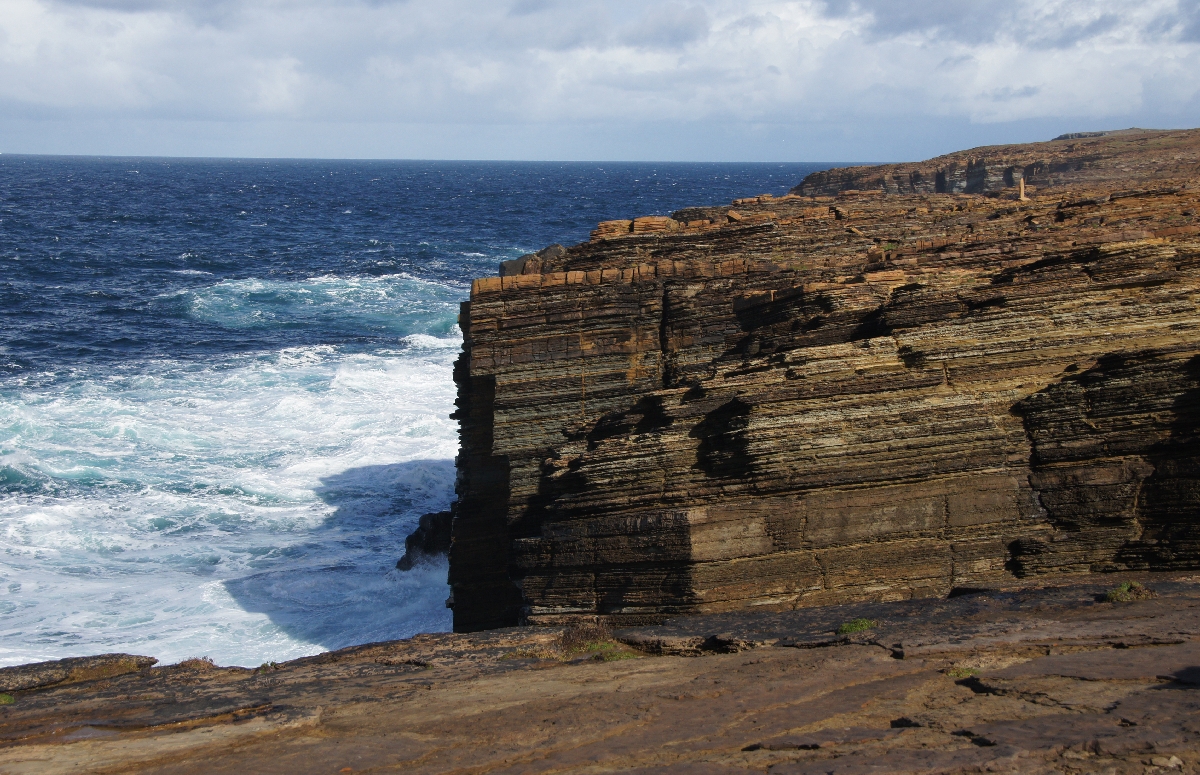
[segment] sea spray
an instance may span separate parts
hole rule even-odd
[[[444,566],[406,575],[391,571],[405,536],[423,511],[445,508],[451,496],[456,436],[447,412],[454,398],[450,371],[458,341],[413,334],[387,355],[343,354],[333,347],[296,348],[202,365],[167,361],[143,364],[137,376],[79,378],[34,390],[6,391],[0,399],[0,440],[7,495],[0,503],[0,550],[3,554],[4,613],[0,662],[10,664],[71,653],[134,650],[171,660],[203,652],[224,663],[254,664],[377,639],[446,628]]]

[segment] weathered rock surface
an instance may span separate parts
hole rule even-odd
[[[588,243],[526,259],[518,274],[476,281],[460,317],[466,343],[455,373],[462,444],[450,559],[455,626],[459,631],[602,616],[616,625],[649,624],[671,615],[943,596],[956,589],[993,587],[1049,574],[1200,566],[1200,393],[1200,217],[1200,131],[1123,134],[986,150],[1000,158],[1088,159],[1044,182],[1030,171],[1027,202],[1011,187],[1002,195],[846,192],[839,196],[757,197],[726,206],[602,224]],[[810,176],[801,192],[857,187],[892,168],[852,168],[845,178]]]
[[[805,195],[834,195],[845,190],[867,190],[894,193],[992,193],[1014,188],[1024,179],[1026,186],[1043,190],[1085,185],[1120,184],[1124,181],[1169,179],[1200,176],[1200,158],[1192,130],[1171,131],[1131,129],[1112,132],[1085,132],[1065,135],[1050,142],[984,147],[946,155],[924,162],[826,170],[806,177],[791,193]]]
[[[136,672],[150,667],[158,662],[156,658],[125,654],[106,654],[96,656],[72,658],[0,668],[0,692],[11,692],[88,681]]]
[[[13,692],[13,703],[0,706],[0,773],[336,773],[340,772],[495,773],[888,773],[1194,773],[1200,771],[1200,576],[1135,574],[1160,596],[1131,603],[1102,602],[1116,578],[1084,577],[1085,583],[928,599],[776,612],[744,610],[616,631],[617,642],[594,642],[564,654],[558,628],[530,627],[471,634],[424,635],[405,641],[367,645],[253,670],[214,667],[200,660]],[[838,636],[839,626],[858,619],[872,619],[865,631]],[[666,653],[696,656],[658,656],[627,650],[619,641]]]

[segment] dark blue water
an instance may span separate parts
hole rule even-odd
[[[448,628],[444,563],[402,573],[393,568],[406,534],[422,512],[444,508],[451,498],[457,442],[450,368],[461,344],[455,315],[473,277],[495,274],[497,263],[551,244],[582,242],[600,220],[655,214],[767,192],[782,194],[816,165],[504,163],[119,159],[0,156],[0,664],[110,651],[134,651],[170,660],[207,654],[224,663],[255,664],[357,643]]]
[[[379,277],[400,274],[462,286],[474,277],[494,274],[498,262],[552,243],[580,243],[599,220],[665,213],[686,206],[726,203],[736,196],[785,192],[817,164],[639,164],[194,160],[85,158],[2,156],[0,160],[0,340],[0,370],[59,369],[68,364],[160,357],[207,357],[230,352],[321,343],[368,348],[398,331],[389,321],[336,314],[295,315],[289,299],[273,299],[268,291],[252,300],[266,318],[233,324],[190,314],[186,291],[206,288],[221,280],[287,281],[319,276]]]

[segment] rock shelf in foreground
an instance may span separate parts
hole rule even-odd
[[[982,164],[1052,154],[1054,175],[1032,179],[1025,202],[1001,172],[984,194],[863,191],[890,168],[854,168],[811,176],[796,190],[840,195],[744,198],[733,205],[602,224],[587,244],[541,251],[474,285],[460,317],[466,344],[455,371],[461,439],[449,569],[456,631],[602,617],[616,625],[651,624],[673,615],[917,598],[1065,573],[1196,568],[1200,563],[1200,217],[1200,130],[1115,135],[975,151]]]
[[[616,630],[616,643],[596,643],[562,654],[559,628],[529,627],[468,634],[424,635],[405,641],[367,645],[253,670],[215,667],[200,660],[160,668],[117,659],[129,672],[89,678],[78,674],[59,683],[12,692],[14,703],[0,706],[0,771],[7,773],[649,773],[667,772],[782,775],[950,773],[1194,773],[1200,770],[1200,578],[1181,574],[1133,574],[1159,596],[1130,603],[1104,602],[1116,578],[1086,577],[1066,586],[986,591],[949,598],[861,604],[780,612],[752,610],[670,620],[661,625]],[[839,636],[843,624],[865,619],[871,627]],[[72,673],[40,665],[39,676]],[[0,671],[2,681],[34,667]]]

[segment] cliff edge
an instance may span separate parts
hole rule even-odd
[[[950,595],[953,590],[1005,587],[1031,577],[1119,570],[1176,570],[1200,566],[1200,313],[1200,131],[1119,133],[973,151],[919,164],[828,171],[808,177],[791,195],[600,224],[589,243],[530,255],[498,277],[476,280],[460,317],[465,349],[455,369],[461,444],[449,556],[456,631],[602,617],[616,626],[653,624],[671,615]]]

